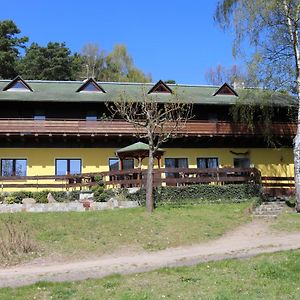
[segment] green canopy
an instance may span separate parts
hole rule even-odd
[[[122,159],[129,158],[133,158],[142,159],[149,156],[149,145],[145,143],[141,142],[136,142],[136,143],[120,149],[116,151],[116,155],[120,158]],[[155,157],[159,158],[163,155],[165,151],[163,149],[159,148],[158,149],[155,153]]]

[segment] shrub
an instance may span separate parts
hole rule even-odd
[[[15,203],[22,203],[22,200],[25,198],[33,198],[33,193],[29,191],[20,191],[16,192],[13,192],[9,195],[15,198]]]
[[[112,198],[113,198],[120,201],[132,200],[129,198],[129,194],[127,190],[128,189],[105,189],[102,187],[97,187],[97,189],[94,189],[94,200],[98,202],[105,202]]]
[[[5,197],[9,196],[10,195],[6,192],[2,192],[1,194],[0,192],[0,202],[3,202],[1,203],[5,202]]]
[[[74,190],[76,191],[69,191],[71,192],[67,193],[67,197],[69,201],[74,201],[79,200],[80,195],[81,191]]]
[[[104,186],[104,182],[102,176],[98,175],[94,177],[95,182],[99,185],[98,186],[104,187],[102,186]]]
[[[106,201],[102,199],[102,195],[104,191],[104,187],[102,186],[95,186],[93,189],[94,196],[94,200],[98,202],[103,202]]]
[[[16,203],[16,198],[12,196],[7,196],[4,198],[4,202],[7,204],[12,204]]]
[[[69,196],[67,192],[63,191],[52,191],[54,192],[49,191],[52,195],[56,201],[61,202],[71,201],[69,200]]]
[[[179,187],[160,187],[154,190],[154,197],[156,205],[161,205],[169,203],[174,204],[194,203],[211,202],[241,202],[252,198],[261,196],[261,188],[259,185],[241,184],[217,185],[210,185],[201,184],[197,185],[191,185]],[[136,193],[132,194],[128,194],[127,199],[133,201],[137,201],[142,204],[145,204],[146,194],[145,189],[139,189]]]

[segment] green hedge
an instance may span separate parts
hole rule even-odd
[[[170,203],[174,204],[210,202],[240,202],[245,201],[251,198],[257,197],[261,197],[261,185],[243,184],[213,185],[200,185],[192,185],[180,187],[161,187],[157,188],[154,192],[154,196],[156,205],[160,205]],[[144,189],[140,189],[137,193],[127,195],[128,200],[133,200],[141,202],[143,205],[145,202],[146,194]]]
[[[72,201],[79,200],[79,197],[80,191],[72,191],[68,192],[64,191],[53,191],[46,190],[42,191],[35,192],[25,191],[21,191],[8,193],[4,193],[0,194],[0,201],[4,202],[5,201],[7,202],[8,198],[6,197],[9,197],[9,202],[12,203],[21,203],[23,198],[33,198],[35,199],[37,203],[48,203],[47,196],[49,192],[50,192],[56,201],[61,202],[67,202]]]
[[[208,202],[241,202],[256,197],[261,197],[261,185],[245,184],[211,185],[205,184],[199,184],[180,187],[160,187],[154,190],[154,197],[156,205],[171,204],[197,203]],[[79,198],[80,191],[74,191],[68,192],[60,191],[46,191],[34,192],[29,192],[21,191],[17,192],[0,194],[0,201],[9,200],[10,203],[21,203],[23,198],[34,198],[39,203],[48,203],[47,197],[48,193],[51,192],[56,201],[61,202],[67,202],[80,199]],[[98,186],[93,189],[94,195],[94,201],[104,202],[112,198],[120,200],[138,201],[143,205],[145,204],[146,194],[144,189],[140,189],[136,193],[130,194],[127,189],[106,189],[102,186]]]

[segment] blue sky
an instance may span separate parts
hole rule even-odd
[[[129,53],[134,57],[135,65],[147,73],[151,73],[154,81],[161,79],[174,79],[179,83],[205,84],[205,70],[220,63],[228,67],[234,63],[231,50],[232,37],[229,33],[225,33],[213,22],[213,15],[217,0],[181,0],[165,1],[159,0],[143,1],[131,0],[124,1],[119,0],[111,1],[92,0],[88,1],[54,0],[49,1],[31,0],[21,3],[15,0],[5,1],[1,1],[0,19],[13,19],[24,35],[29,36],[30,42],[36,42],[42,45],[46,45],[48,41],[66,42],[67,46],[74,52],[80,52],[84,44],[88,42],[98,43],[100,47],[108,51],[117,43],[123,43],[127,45]]]

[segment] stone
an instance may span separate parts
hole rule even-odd
[[[108,206],[111,208],[118,208],[119,206],[118,200],[114,199],[115,198],[110,198],[107,202]]]
[[[56,203],[57,202],[51,193],[48,193],[47,197],[48,203]]]
[[[140,187],[133,187],[131,188],[127,188],[129,194],[133,194],[137,193],[140,189]]]
[[[94,195],[94,193],[81,193],[80,192],[79,197],[80,200],[93,199]]]
[[[35,204],[36,202],[36,200],[32,198],[23,198],[22,200],[22,204]]]

